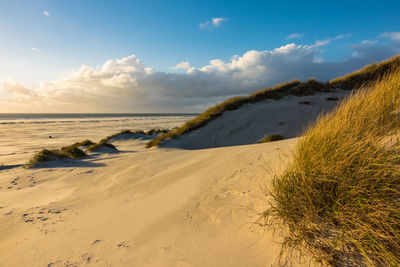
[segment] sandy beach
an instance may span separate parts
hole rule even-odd
[[[0,166],[18,165],[25,164],[33,154],[44,148],[50,149],[57,148],[87,139],[96,142],[105,137],[125,129],[138,130],[136,129],[146,130],[155,128],[170,129],[177,126],[194,117],[193,115],[147,116],[122,117],[117,115],[106,117],[94,117],[89,114],[84,117],[78,117],[74,116],[63,118],[53,118],[55,117],[43,118],[40,116],[30,116],[34,118],[5,119],[0,115]]]
[[[115,142],[121,152],[113,154],[94,154],[79,162],[52,162],[32,170],[20,168],[1,171],[1,183],[0,258],[1,266],[216,266],[268,266],[276,264],[280,249],[279,237],[263,229],[254,223],[265,206],[265,197],[262,190],[271,178],[269,171],[278,171],[283,162],[287,159],[290,148],[296,143],[296,138],[280,142],[200,150],[156,149],[144,150],[144,141],[131,140]]]
[[[306,125],[323,112],[327,112],[337,105],[337,101],[327,101],[327,97],[338,99],[347,95],[342,91],[300,97],[288,96],[279,101],[267,100],[225,113],[203,128],[168,142],[160,148],[144,148],[149,139],[115,138],[110,141],[119,151],[91,152],[81,160],[63,159],[41,163],[33,169],[27,169],[22,166],[37,151],[43,148],[56,148],[89,138],[96,141],[129,126],[126,119],[54,121],[50,123],[8,123],[2,130],[3,137],[11,131],[15,146],[8,146],[9,151],[3,150],[2,159],[4,164],[0,173],[0,266],[235,266],[281,266],[285,264],[279,258],[282,240],[279,234],[258,225],[257,221],[267,205],[266,196],[273,176],[283,169],[291,158],[291,151],[297,141],[296,137]],[[130,122],[136,127],[172,128],[191,118],[189,115],[172,117],[136,119]],[[272,133],[281,133],[290,139],[271,143],[255,144],[261,137]],[[294,261],[289,266],[308,264]],[[295,116],[288,116],[288,110],[294,112]],[[3,138],[3,147],[8,142]]]

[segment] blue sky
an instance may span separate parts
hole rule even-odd
[[[315,76],[321,79],[328,79],[341,74],[340,70],[349,71],[371,62],[384,59],[399,52],[400,34],[400,1],[309,1],[94,1],[46,1],[18,0],[12,1],[0,0],[0,91],[2,82],[4,93],[0,101],[15,101],[15,106],[7,106],[8,110],[15,112],[17,108],[25,111],[36,110],[34,103],[41,107],[40,100],[52,95],[68,94],[68,90],[77,93],[84,85],[72,88],[71,81],[60,83],[63,79],[79,74],[82,65],[91,67],[93,71],[100,68],[109,60],[115,60],[115,64],[136,64],[140,60],[140,65],[151,70],[145,75],[153,75],[152,79],[125,71],[108,73],[106,79],[118,79],[118,86],[106,81],[107,89],[91,83],[94,91],[87,96],[107,96],[106,91],[116,95],[116,88],[141,88],[127,94],[134,100],[146,98],[148,103],[139,105],[125,103],[124,109],[118,110],[111,105],[103,111],[198,111],[230,95],[246,93],[288,79]],[[232,63],[235,56],[242,57],[249,51],[272,51],[290,44],[294,44],[304,49],[290,49],[294,53],[281,60],[290,61],[302,56],[312,57],[310,62],[336,65],[333,69],[328,67],[325,74],[316,73],[313,66],[308,73],[306,68],[301,74],[292,69],[293,75],[273,76],[274,71],[278,73],[285,69],[274,69],[271,59],[249,58],[257,62],[271,78],[266,80],[244,75],[240,81],[251,85],[229,90],[225,69],[219,68],[218,73],[222,78],[215,81],[215,88],[208,84],[202,89],[200,85],[205,83],[198,77],[206,75],[216,76],[214,68],[204,68],[217,58],[225,64]],[[161,90],[165,99],[149,99],[148,92],[159,86],[161,82],[170,84]],[[184,104],[174,110],[176,103],[167,96],[181,96]],[[195,92],[185,91],[192,83],[197,83]],[[186,82],[174,85],[170,80],[182,79]],[[133,55],[137,58],[132,61],[120,61]],[[182,68],[172,68],[183,61]],[[25,92],[24,96],[17,96],[18,92]],[[35,96],[35,99],[27,99],[27,95]],[[100,108],[93,102],[93,110]],[[164,108],[156,110],[163,102]],[[50,104],[45,111],[52,111]],[[247,81],[253,78],[259,82]],[[25,107],[19,105],[25,100]],[[101,74],[91,73],[92,77]]]

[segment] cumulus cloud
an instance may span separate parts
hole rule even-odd
[[[179,63],[178,64],[171,68],[175,70],[180,69],[190,69],[190,63],[188,61],[184,61]]]
[[[43,13],[45,16],[50,16],[50,13],[46,10],[44,10]]]
[[[303,37],[303,34],[297,33],[293,33],[286,37],[286,40],[297,39],[299,39]]]
[[[33,47],[32,46],[31,51],[36,52],[40,52],[42,51],[38,48]]]
[[[227,18],[221,17],[216,17],[218,18],[213,18],[209,21],[202,23],[199,24],[199,26],[201,29],[208,28],[215,28],[220,26],[223,22],[227,21]]]
[[[157,71],[147,66],[134,55],[119,59],[106,61],[102,66],[94,67],[83,65],[79,69],[60,79],[41,83],[32,90],[16,82],[7,82],[2,85],[6,92],[0,98],[0,111],[7,112],[13,112],[17,107],[20,112],[135,112],[198,112],[205,108],[231,96],[247,94],[263,88],[294,79],[304,80],[313,77],[325,81],[357,69],[375,61],[379,61],[390,57],[400,52],[399,46],[387,44],[379,46],[369,45],[355,45],[351,47],[356,56],[350,57],[346,60],[332,62],[322,60],[319,48],[314,45],[299,45],[291,43],[274,49],[264,51],[252,50],[240,55],[233,56],[230,60],[212,59],[207,65],[196,68],[190,66],[188,62],[180,62],[174,67],[186,69],[185,73],[173,73]]]

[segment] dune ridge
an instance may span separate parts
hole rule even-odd
[[[253,104],[267,100],[276,100],[291,96],[309,96],[317,93],[337,91],[338,89],[346,91],[356,90],[364,84],[380,79],[389,69],[400,66],[400,56],[395,56],[387,60],[383,61],[378,64],[374,63],[367,66],[342,77],[339,77],[325,83],[323,83],[311,78],[305,82],[301,82],[297,80],[280,84],[270,88],[266,88],[256,92],[248,96],[240,96],[229,99],[210,108],[198,116],[179,127],[154,139],[147,144],[147,148],[160,145],[164,143],[168,143],[172,139],[176,139],[180,137],[205,126],[209,123],[214,121],[227,112],[238,109],[247,104]]]

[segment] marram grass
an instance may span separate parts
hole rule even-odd
[[[400,67],[387,73],[380,81],[366,85],[342,102],[336,110],[318,119],[316,123],[307,129],[293,153],[293,160],[282,174],[274,178],[270,192],[271,202],[269,207],[263,215],[266,224],[279,227],[286,226],[284,248],[308,253],[318,262],[335,266],[400,266],[400,79]]]
[[[282,135],[278,134],[269,134],[271,135],[266,135],[256,143],[264,143],[277,141],[284,140],[284,137]]]

